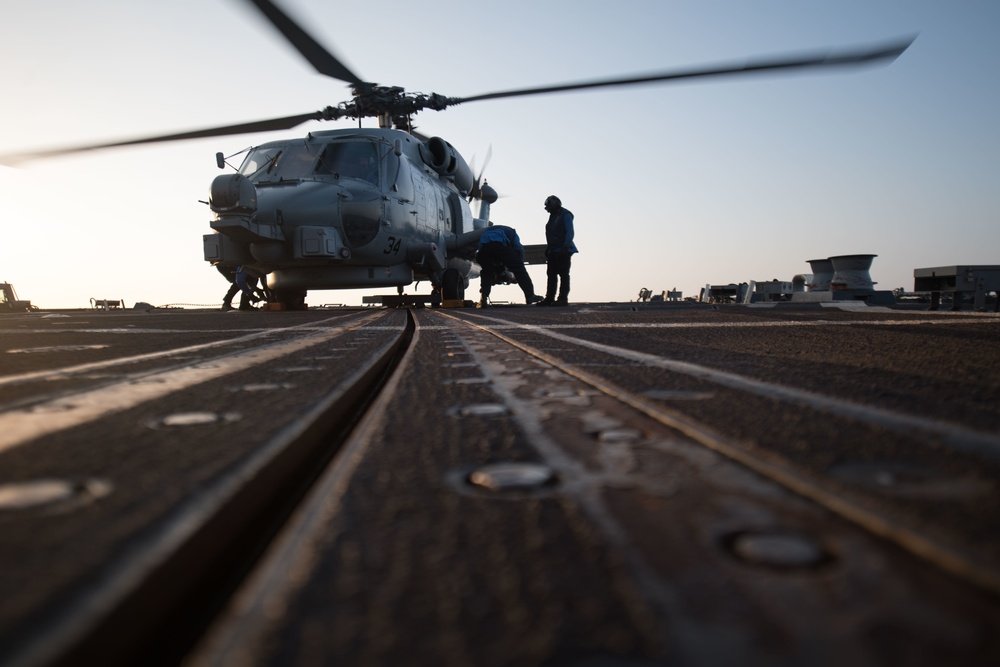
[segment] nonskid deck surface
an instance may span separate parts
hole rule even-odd
[[[649,307],[639,304],[582,304],[568,308],[414,309],[339,309],[292,312],[187,311],[35,313],[0,317],[0,664],[149,663],[201,664],[898,664],[989,664],[1000,652],[1000,317],[994,315],[852,307]]]

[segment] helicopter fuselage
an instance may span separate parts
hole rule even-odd
[[[445,141],[436,137],[423,141],[407,133],[389,129],[354,129],[310,133],[308,137],[267,143],[250,149],[237,173],[218,176],[212,184],[210,204],[214,216],[210,223],[214,233],[204,236],[205,260],[216,264],[245,266],[267,277],[268,286],[277,293],[304,294],[306,290],[404,286],[416,280],[428,280],[438,288],[446,271],[457,272],[463,290],[479,268],[473,261],[479,233],[489,225],[486,219],[474,218],[465,198],[474,186],[471,171],[459,153]]]

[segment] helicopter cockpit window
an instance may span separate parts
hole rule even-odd
[[[251,150],[244,160],[239,170],[241,174],[252,180],[261,173],[274,168],[275,159],[281,151],[279,147],[271,147],[267,148],[258,148]]]
[[[310,176],[316,163],[316,154],[311,153],[308,146],[303,143],[292,143],[282,146],[263,147],[252,150],[245,159],[239,171],[254,182],[269,181],[292,180],[304,178]]]
[[[375,146],[367,142],[341,142],[329,144],[324,150],[320,157],[316,170],[317,174],[333,175],[339,178],[351,178],[363,180],[373,184],[378,184],[378,159]]]
[[[312,175],[316,161],[316,155],[309,150],[309,146],[303,143],[293,143],[286,146],[275,160],[275,173],[280,180],[301,179]]]

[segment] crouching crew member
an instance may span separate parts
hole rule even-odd
[[[525,296],[526,303],[530,304],[541,301],[541,297],[535,295],[532,282],[524,263],[524,249],[514,228],[500,225],[495,225],[488,228],[480,238],[476,261],[481,267],[481,299],[478,305],[481,309],[487,307],[492,287],[496,281],[496,277],[506,269],[512,273]]]

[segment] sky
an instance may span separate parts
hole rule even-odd
[[[962,264],[1000,264],[1000,8],[996,0],[759,0],[620,0],[508,0],[501,5],[464,0],[384,0],[378,3],[282,0],[280,5],[363,79],[412,91],[462,97],[488,92],[742,60],[746,57],[855,46],[918,34],[911,48],[889,66],[781,76],[754,76],[475,102],[415,117],[420,133],[447,139],[471,162],[493,152],[484,176],[503,197],[493,206],[492,220],[515,227],[524,243],[544,243],[544,198],[555,193],[575,216],[578,253],[573,260],[571,302],[635,301],[641,288],[695,296],[704,285],[791,278],[810,271],[808,260],[844,254],[877,254],[870,272],[877,289],[913,288],[913,269]],[[0,1],[0,154],[118,140],[311,112],[350,98],[348,85],[316,73],[248,3],[237,0],[90,0]],[[85,308],[92,298],[191,306],[219,305],[228,285],[203,258],[202,235],[209,232],[208,188],[218,172],[213,155],[315,130],[353,127],[348,121],[311,122],[289,131],[92,152],[0,169],[0,282],[13,282],[20,297],[44,308]],[[308,304],[360,304],[362,294],[394,294],[392,289],[311,292]],[[494,289],[496,300],[521,300],[516,285]],[[545,266],[529,267],[538,292],[544,288]]]

